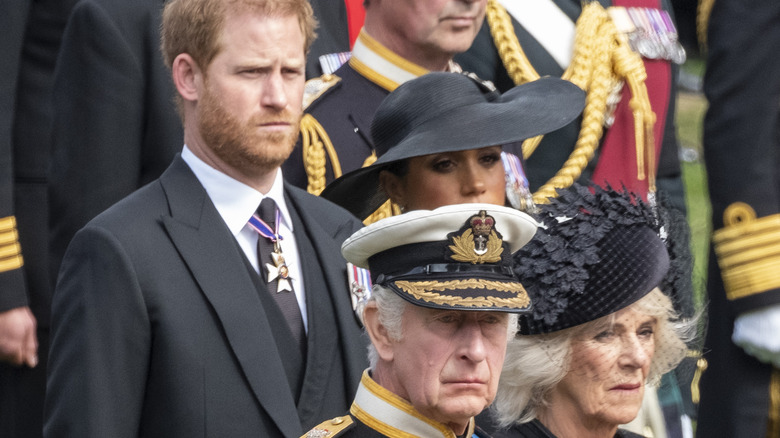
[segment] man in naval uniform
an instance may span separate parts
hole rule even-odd
[[[352,235],[341,248],[345,258],[355,264],[370,269],[374,287],[362,311],[365,329],[370,338],[369,354],[370,368],[365,371],[348,415],[327,420],[308,432],[305,437],[384,437],[413,436],[425,438],[446,438],[484,436],[473,418],[491,403],[495,395],[507,344],[516,330],[516,314],[530,310],[530,298],[513,273],[513,253],[530,240],[535,233],[536,223],[530,216],[511,208],[486,204],[458,204],[431,210],[419,210],[380,220]]]
[[[464,69],[492,82],[502,91],[542,76],[564,77],[587,91],[589,101],[582,118],[559,130],[544,136],[539,143],[527,142],[523,147],[531,190],[541,190],[536,199],[555,195],[554,188],[581,178],[618,187],[624,184],[632,191],[644,196],[658,188],[674,198],[679,208],[684,208],[683,196],[674,123],[676,64],[684,60],[684,51],[678,43],[668,0],[603,0],[589,3],[576,0],[542,0],[531,2],[519,2],[508,0],[488,0],[485,24],[470,49],[454,58]],[[635,125],[644,127],[639,133],[634,131]],[[638,111],[638,118],[631,111]]]
[[[780,42],[780,2],[769,0],[746,3],[733,0],[716,0],[712,6],[707,35],[707,67],[704,79],[704,91],[709,103],[704,122],[703,144],[712,212],[713,235],[708,278],[708,327],[704,350],[707,367],[701,378],[701,400],[697,430],[697,437],[780,437],[780,276],[780,58],[776,50]]]
[[[301,136],[291,156],[283,166],[286,181],[318,195],[329,182],[345,173],[371,163],[375,158],[369,130],[374,113],[382,99],[402,83],[430,71],[456,71],[460,69],[452,60],[453,56],[468,49],[481,26],[487,0],[366,0],[364,25],[354,45],[350,61],[331,74],[309,81],[304,105],[306,113],[301,124]]]

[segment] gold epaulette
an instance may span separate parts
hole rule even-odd
[[[14,216],[11,216],[0,219],[0,273],[21,268],[23,265],[23,260],[21,252],[21,246],[18,237],[18,232],[16,228],[16,220]]]
[[[340,417],[337,417],[323,422],[318,425],[305,434],[300,437],[302,438],[331,438],[339,435],[353,424],[352,418],[348,415]]]
[[[324,74],[319,77],[308,80],[305,84],[303,100],[303,110],[307,109],[310,105],[313,102],[317,99],[329,89],[341,81],[341,78],[332,74]]]
[[[326,183],[326,151],[331,162],[335,178],[339,177],[342,173],[337,153],[324,127],[310,114],[304,114],[300,124],[300,128],[302,148],[302,159],[308,182],[306,191],[317,196],[324,190]],[[331,74],[326,74],[316,78],[310,79],[305,85],[303,107],[305,109],[328,90],[342,80],[339,77]]]
[[[339,160],[338,155],[327,133],[322,125],[310,114],[306,114],[301,118],[300,127],[303,165],[308,179],[307,190],[310,193],[318,196],[324,189],[326,184],[326,164],[329,158],[334,174],[334,178],[338,178],[342,173]],[[326,150],[328,155],[326,159]]]
[[[720,268],[728,300],[735,300],[773,290],[780,289],[780,213],[756,219],[756,212],[747,204],[738,202],[730,205],[724,212],[724,227],[713,232],[713,244]]]

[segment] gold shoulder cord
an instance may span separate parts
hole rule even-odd
[[[707,45],[707,34],[710,14],[715,0],[699,0],[697,6],[696,27],[698,43],[703,53],[706,49]]]
[[[388,199],[387,201],[368,217],[363,221],[364,225],[369,225],[382,219],[401,214],[400,207]],[[375,150],[363,163],[362,167],[366,167],[372,165],[377,159]]]
[[[327,133],[321,124],[311,114],[304,114],[300,123],[300,128],[302,148],[302,158],[305,171],[308,179],[307,190],[310,194],[318,195],[323,191],[326,184],[325,174],[327,161],[325,155],[326,151],[331,162],[335,177],[341,176],[341,168],[337,153]],[[340,77],[330,74],[323,75],[306,81],[303,100],[303,108],[306,109],[330,89],[341,81]]]
[[[580,133],[572,153],[559,171],[534,194],[534,203],[547,203],[547,198],[557,196],[556,189],[569,187],[579,176],[592,158],[603,134],[603,128],[608,108],[608,98],[613,90],[621,86],[623,80],[627,83],[632,93],[630,104],[634,116],[637,153],[637,179],[650,178],[650,190],[655,190],[654,171],[645,172],[645,168],[655,169],[654,139],[652,131],[655,120],[645,86],[646,72],[640,56],[632,51],[625,36],[619,32],[606,11],[597,1],[585,5],[576,24],[574,51],[571,63],[562,77],[586,91],[586,101]],[[506,70],[516,85],[535,80],[540,77],[528,60],[515,34],[509,14],[496,0],[489,0],[486,15],[493,39]],[[523,145],[524,158],[529,158],[542,140],[542,135],[525,141]]]
[[[323,127],[314,117],[309,114],[305,114],[301,119],[300,126],[303,160],[304,167],[308,178],[307,192],[318,196],[324,189],[326,184],[326,158],[325,156],[326,150],[334,172],[334,177],[338,178],[342,173],[338,156],[329,137]]]
[[[326,152],[333,168],[334,178],[341,177],[342,171],[338,155],[324,127],[310,114],[306,114],[301,118],[300,126],[303,161],[308,180],[307,191],[312,194],[319,196],[326,186]],[[363,224],[368,225],[381,219],[400,214],[400,208],[388,200],[365,220]],[[370,166],[378,159],[375,152],[365,159],[362,167]]]
[[[770,391],[770,408],[768,416],[767,433],[767,437],[775,437],[780,436],[780,369],[774,367],[771,374]]]

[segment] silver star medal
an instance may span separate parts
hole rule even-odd
[[[278,278],[277,289],[277,293],[285,291],[291,292],[292,290],[291,278],[289,274],[289,270],[287,265],[281,252],[276,252],[276,251],[271,254],[274,264],[266,263],[266,266],[268,274],[268,284]]]

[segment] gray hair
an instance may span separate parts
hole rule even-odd
[[[375,302],[378,310],[378,317],[379,321],[386,329],[390,338],[397,341],[401,339],[402,335],[402,317],[405,309],[408,304],[406,301],[390,289],[375,283],[372,289],[372,293],[369,302]],[[378,354],[376,349],[373,344],[369,342],[368,347],[368,356],[370,367],[373,371],[378,361]]]
[[[375,302],[378,310],[378,317],[379,321],[385,328],[391,339],[398,341],[402,339],[402,319],[405,308],[411,304],[402,298],[392,290],[375,283],[372,289],[372,293],[368,302]],[[517,314],[509,314],[508,325],[508,332],[507,341],[509,346],[516,333],[517,329]],[[371,370],[374,370],[378,361],[378,354],[376,349],[372,343],[368,344],[368,358]]]
[[[614,313],[593,321],[553,333],[537,335],[517,336],[508,346],[497,394],[490,412],[502,428],[517,423],[524,423],[536,419],[539,409],[548,406],[548,397],[551,391],[569,372],[573,339],[604,323],[612,324],[615,317]],[[654,333],[655,349],[647,379],[649,384],[656,384],[662,375],[676,367],[686,355],[686,342],[692,340],[696,327],[696,318],[689,320],[680,320],[669,298],[657,288],[628,307],[636,312],[657,318],[657,325]]]

